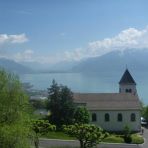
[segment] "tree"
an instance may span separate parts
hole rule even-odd
[[[142,115],[148,122],[148,104],[147,106],[143,106],[142,111]]]
[[[124,128],[123,132],[124,134],[124,141],[127,143],[131,143],[132,142],[131,131],[129,126],[127,124]]]
[[[91,148],[95,146],[100,142],[106,137],[108,136],[108,133],[104,132],[102,128],[98,127],[94,126],[96,125],[88,124],[76,124],[72,125],[66,126],[63,127],[66,134],[67,133],[69,135],[74,137],[79,140],[80,144],[80,148]]]
[[[50,124],[48,120],[32,120],[31,123],[32,130],[34,131],[34,140],[35,148],[39,148],[39,136],[41,135],[45,135],[43,134],[50,132],[48,131],[53,131],[57,128],[55,126]]]
[[[87,107],[77,107],[75,113],[74,112],[74,117],[75,123],[86,124],[84,123],[89,123],[90,121],[90,116],[89,111],[85,108]]]
[[[29,119],[29,113],[28,115],[29,106],[28,99],[24,93],[21,86],[20,82],[17,76],[13,74],[7,72],[3,70],[0,70],[0,147],[3,148],[26,148],[30,147],[29,141],[28,137],[30,133],[30,128],[27,123],[28,123]]]
[[[47,109],[50,110],[51,116],[50,114],[50,119],[51,123],[55,124],[59,129],[63,124],[72,124],[73,120],[74,111],[73,94],[70,89],[66,86],[58,85],[54,79],[50,88],[48,88],[48,94],[49,94],[48,98]]]
[[[41,100],[30,100],[30,104],[32,105],[33,109],[45,109],[46,108],[46,104],[47,100],[45,98],[44,100],[40,99]]]

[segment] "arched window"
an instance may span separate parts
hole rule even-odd
[[[92,122],[98,121],[97,120],[97,118],[96,113],[92,113]]]
[[[129,93],[133,92],[132,91],[132,89],[129,89]]]
[[[105,120],[106,122],[110,121],[110,117],[108,113],[106,113],[105,116]]]
[[[127,92],[125,93],[128,93],[128,89],[124,90]]]
[[[132,91],[132,89],[126,89],[126,91],[125,89],[126,93],[131,93]]]
[[[136,121],[136,117],[135,113],[132,113],[131,116],[131,120],[132,122]]]
[[[122,122],[123,118],[122,120],[122,114],[120,113],[118,113],[117,120],[120,122]]]

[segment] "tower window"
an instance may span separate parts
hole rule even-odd
[[[105,120],[106,122],[110,121],[110,117],[108,113],[106,113],[105,116]]]
[[[92,116],[92,122],[98,121],[97,120],[97,118],[96,113],[93,113]]]
[[[122,120],[122,114],[120,113],[118,113],[117,120],[120,122],[122,122],[123,118]]]

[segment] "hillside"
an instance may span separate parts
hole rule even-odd
[[[0,68],[5,69],[5,70],[19,74],[31,73],[34,71],[32,69],[18,63],[12,60],[7,59],[3,58],[0,58]]]
[[[135,71],[148,71],[148,50],[144,49],[142,50],[130,49],[132,50],[123,51],[125,52],[117,51],[111,52],[102,56],[98,57],[90,58],[83,61],[80,61],[78,65],[74,66],[71,70],[71,71],[76,72],[86,72],[84,73],[93,72],[105,72],[120,71],[126,68],[126,66],[131,69]]]

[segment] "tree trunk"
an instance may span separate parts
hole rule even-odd
[[[39,138],[37,137],[35,137],[34,144],[35,144],[35,148],[39,148]]]
[[[82,140],[80,140],[80,148],[84,148],[84,145]]]

